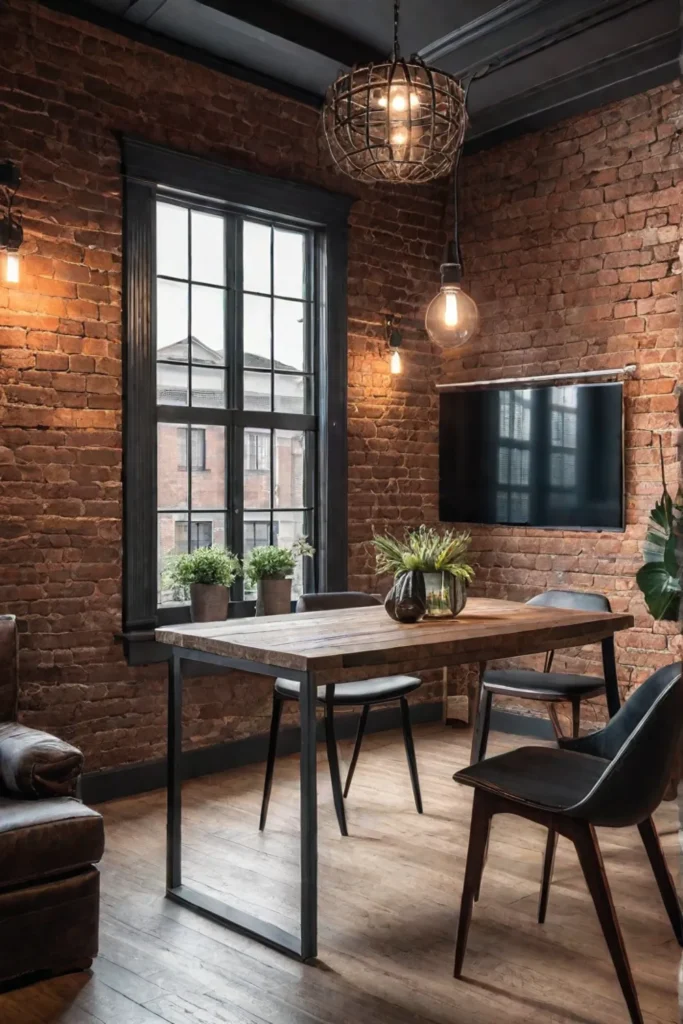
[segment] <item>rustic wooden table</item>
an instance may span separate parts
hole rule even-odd
[[[172,647],[169,669],[167,848],[167,897],[304,961],[317,956],[317,802],[316,779],[316,686],[331,687],[353,671],[357,678],[438,668],[457,664],[482,662],[601,642],[609,712],[614,715],[619,705],[613,634],[634,624],[631,615],[588,612],[540,607],[489,599],[470,599],[458,618],[407,624],[393,622],[382,607],[332,611],[157,628],[156,639]],[[194,660],[268,676],[292,678],[300,683],[301,761],[301,856],[300,937],[181,884],[181,771],[182,660]]]

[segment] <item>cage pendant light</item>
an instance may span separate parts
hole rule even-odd
[[[322,113],[323,129],[332,157],[341,171],[358,180],[414,183],[425,182],[449,173],[463,140],[467,120],[462,86],[453,76],[427,66],[416,54],[408,60],[401,58],[398,38],[399,16],[399,0],[394,0],[394,42],[391,60],[383,63],[357,66],[339,76],[327,91]]]

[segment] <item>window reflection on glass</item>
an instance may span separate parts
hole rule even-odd
[[[525,522],[529,517],[530,503],[530,451],[532,419],[532,394],[529,388],[499,392],[499,437],[497,471],[496,517],[499,521]]]
[[[576,504],[578,497],[576,493],[577,481],[576,464],[578,405],[578,389],[574,386],[554,387],[551,392],[550,418],[551,426],[550,475],[550,502],[554,507]],[[552,493],[563,492],[561,496]]]

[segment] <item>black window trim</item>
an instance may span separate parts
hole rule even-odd
[[[155,374],[155,203],[163,194],[176,193],[185,200],[206,197],[242,214],[270,217],[314,230],[319,318],[316,374],[318,378],[317,416],[299,416],[301,429],[310,428],[317,420],[318,438],[316,493],[318,553],[317,572],[319,590],[344,590],[347,586],[347,295],[348,216],[354,198],[308,185],[249,172],[126,136],[121,139],[124,188],[123,261],[123,385],[123,639],[126,656],[132,665],[161,660],[168,656],[164,646],[154,643],[153,631],[156,625],[188,620],[187,608],[157,609],[156,551],[156,411],[168,422],[174,422],[174,406],[157,408]],[[232,614],[253,614],[253,601],[232,604]],[[240,423],[240,412],[226,411],[226,422]],[[273,426],[277,414],[263,413],[263,426]],[[202,425],[201,408],[192,413],[194,424]],[[249,425],[258,426],[258,419],[250,412]],[[287,414],[287,427],[292,427],[292,414]]]

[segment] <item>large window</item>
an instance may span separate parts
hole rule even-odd
[[[226,546],[240,555],[263,543],[287,546],[306,535],[319,553],[295,572],[294,597],[304,589],[336,589],[345,586],[345,497],[345,228],[349,201],[343,197],[246,174],[128,140],[124,142],[124,164],[129,177],[126,193],[126,537],[125,624],[128,629],[187,618],[187,608],[168,587],[165,570],[173,557],[201,546]],[[232,613],[250,614],[252,596],[239,581],[233,589]]]

